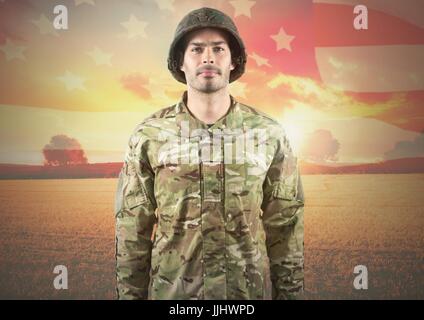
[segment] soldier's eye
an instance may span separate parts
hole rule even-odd
[[[197,52],[195,53],[201,52],[201,48],[200,47],[196,47],[192,49],[192,52]]]
[[[220,47],[215,47],[215,49],[214,47],[215,51],[218,51],[216,52],[220,51],[224,51],[224,48]]]

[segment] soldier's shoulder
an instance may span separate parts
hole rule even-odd
[[[247,124],[254,124],[268,126],[276,127],[280,127],[281,129],[281,124],[275,119],[269,115],[264,112],[261,111],[256,108],[249,105],[243,103],[239,103],[241,111],[243,112],[243,119],[246,123]]]
[[[170,118],[175,118],[176,112],[176,105],[178,104],[173,104],[173,105],[165,107],[151,114],[140,122],[134,129],[134,133],[142,131],[147,127],[155,127],[159,128],[165,124]]]
[[[135,143],[144,137],[146,140],[157,135],[158,131],[164,128],[172,123],[176,113],[176,104],[165,107],[151,114],[141,121],[136,126],[133,130],[131,135],[130,140]]]

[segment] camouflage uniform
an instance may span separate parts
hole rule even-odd
[[[303,291],[303,224],[304,196],[296,158],[280,125],[265,115],[231,97],[231,106],[227,114],[210,127],[193,117],[186,107],[187,91],[177,104],[157,112],[137,126],[130,139],[116,194],[116,245],[117,291],[119,299],[280,299],[299,298]],[[264,151],[261,157],[246,148],[240,153],[235,151],[236,141],[248,142],[248,136],[256,149],[262,146]],[[245,134],[252,129],[264,130],[260,137]],[[189,137],[182,133],[187,123],[190,130]],[[158,227],[153,234],[155,223]]]

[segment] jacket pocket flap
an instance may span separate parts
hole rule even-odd
[[[136,192],[127,195],[126,198],[128,210],[138,206],[142,205],[142,204],[147,202],[147,198],[141,185],[140,188],[141,189],[134,191]]]
[[[280,182],[276,182],[273,191],[273,196],[276,198],[286,200],[292,200],[296,199],[297,192],[296,187],[296,185],[282,181],[278,181]]]

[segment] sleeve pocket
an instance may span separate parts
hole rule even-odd
[[[128,184],[126,189],[127,191],[125,196],[127,208],[130,209],[134,208],[143,204],[147,202],[147,196],[143,186],[139,179],[136,175],[132,176],[129,176],[129,179]]]
[[[124,165],[119,175],[118,183],[115,195],[115,217],[118,217],[119,213],[125,208],[130,210],[143,204],[148,201],[147,194],[139,178],[136,174],[129,175]]]
[[[114,209],[115,217],[117,217],[122,208],[123,204],[123,170],[122,168],[119,174],[117,187],[115,192],[115,196]]]
[[[297,193],[297,189],[295,184],[288,183],[284,181],[278,181],[280,182],[276,182],[274,186],[273,193],[274,198],[276,198],[290,201],[296,199]]]
[[[147,199],[145,195],[141,191],[135,194],[129,194],[127,197],[127,204],[129,209],[131,209],[143,204],[144,203],[148,200]]]

